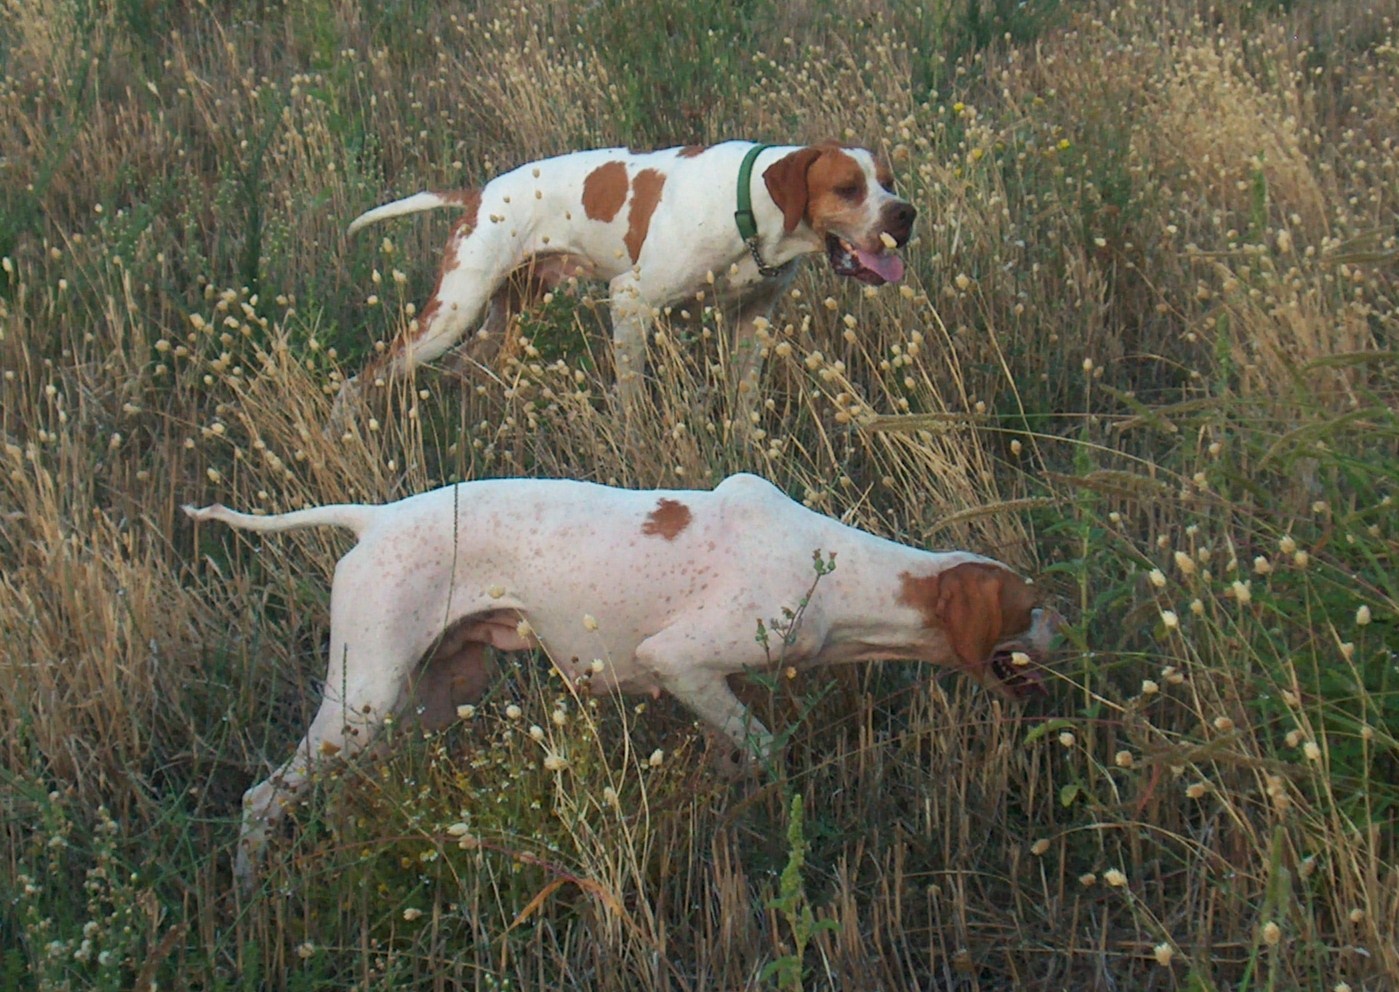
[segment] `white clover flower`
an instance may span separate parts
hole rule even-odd
[[[314,956],[317,950],[315,944],[309,941],[306,941],[297,946],[296,952],[299,958],[303,960],[307,960]]]
[[[1179,629],[1179,619],[1176,613],[1170,610],[1165,610],[1161,612],[1161,619],[1164,626],[1169,630]]]
[[[1251,603],[1251,584],[1240,580],[1235,580],[1232,584],[1231,588],[1236,601],[1242,606]]]
[[[464,704],[456,706],[456,714],[458,718],[463,720],[470,719],[475,715],[476,707],[471,704]]]
[[[1321,750],[1317,744],[1313,741],[1307,741],[1303,746],[1303,753],[1308,760],[1317,761],[1321,759]]]
[[[1169,943],[1159,943],[1153,949],[1153,955],[1157,963],[1164,967],[1169,967],[1172,961],[1173,955],[1173,949]]]
[[[532,724],[529,728],[528,733],[531,738],[537,742],[543,741],[545,737],[545,732],[538,724]]]
[[[1128,769],[1134,766],[1134,757],[1131,752],[1124,749],[1117,751],[1114,757],[1114,762],[1117,767]]]
[[[511,720],[518,720],[523,714],[522,708],[515,704],[511,704],[506,707],[505,713],[506,717]]]
[[[420,909],[414,907],[410,907],[403,910],[402,916],[405,921],[411,922],[421,918],[423,914]]]
[[[1372,622],[1372,615],[1369,605],[1362,604],[1357,610],[1355,618],[1356,625],[1365,626]]]
[[[1066,748],[1073,746],[1076,739],[1074,734],[1069,731],[1063,731],[1058,736],[1059,743]]]
[[[1104,879],[1109,886],[1116,887],[1122,887],[1126,885],[1128,880],[1124,872],[1116,868],[1111,868],[1104,872]]]
[[[1196,571],[1196,564],[1194,559],[1188,554],[1182,551],[1176,550],[1173,555],[1174,561],[1179,571],[1184,575],[1188,576],[1193,575]]]
[[[1156,681],[1149,679],[1144,679],[1141,684],[1140,691],[1142,695],[1152,695],[1159,692],[1159,685]]]
[[[550,752],[543,760],[543,767],[547,770],[553,772],[557,772],[562,770],[568,766],[568,760],[563,756],[559,754]]]
[[[1279,541],[1279,549],[1282,554],[1288,555],[1292,555],[1297,549],[1296,541],[1289,535],[1284,535]]]
[[[1273,921],[1269,921],[1262,926],[1261,934],[1262,938],[1265,943],[1270,946],[1275,946],[1280,942],[1282,934],[1281,929],[1277,923]]]
[[[648,759],[648,765],[653,768],[657,768],[662,765],[664,758],[664,754],[663,750],[658,748],[652,752]]]
[[[1148,576],[1151,585],[1158,589],[1162,589],[1166,586],[1167,582],[1163,572],[1159,569],[1152,569]]]
[[[1034,840],[1030,848],[1030,852],[1036,856],[1040,856],[1047,852],[1050,846],[1049,840],[1042,838]]]

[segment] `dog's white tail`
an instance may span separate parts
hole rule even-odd
[[[347,230],[347,235],[352,235],[363,227],[394,217],[445,207],[468,208],[474,194],[447,194],[430,191],[424,191],[372,209],[362,214],[351,222]]]
[[[252,515],[230,510],[219,503],[203,508],[183,505],[184,512],[195,521],[216,520],[236,528],[262,532],[275,532],[314,526],[337,526],[351,530],[358,538],[369,527],[380,507],[362,504],[335,504],[315,507],[274,515]]]

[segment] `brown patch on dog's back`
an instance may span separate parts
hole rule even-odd
[[[665,177],[654,169],[645,169],[638,173],[633,180],[631,205],[629,211],[629,227],[624,239],[631,262],[636,263],[647,235],[652,214],[660,200]]]
[[[582,203],[587,218],[608,223],[615,218],[626,201],[628,180],[625,164],[620,161],[610,161],[594,169],[584,180],[582,198]]]
[[[662,537],[668,541],[673,541],[690,523],[692,516],[690,509],[684,504],[668,498],[660,498],[656,507],[648,516],[642,527],[642,534]]]
[[[700,155],[707,149],[707,145],[685,145],[678,153],[678,157],[683,158],[692,158]]]

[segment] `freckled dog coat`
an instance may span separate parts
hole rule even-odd
[[[528,164],[493,179],[483,189],[448,193],[424,192],[370,210],[350,223],[350,232],[393,217],[446,206],[463,212],[447,242],[436,287],[411,325],[357,381],[389,379],[442,355],[472,334],[464,349],[467,359],[479,357],[478,343],[497,341],[512,312],[573,276],[608,283],[618,383],[624,399],[635,398],[644,366],[646,329],[665,307],[684,305],[718,305],[734,330],[735,380],[751,402],[760,363],[753,321],[766,316],[794,273],[794,259],[825,250],[834,271],[873,285],[902,278],[904,263],[888,248],[906,243],[917,211],[891,191],[893,174],[867,150],[835,144],[765,147],[756,157],[749,182],[757,234],[757,257],[778,273],[765,275],[734,222],[740,167],[753,142],[732,141],[710,147],[691,146],[644,153],[617,148],[576,152]],[[352,379],[337,399],[337,411],[360,387]]]
[[[322,755],[362,749],[385,718],[416,704],[430,726],[444,723],[485,687],[485,647],[509,651],[542,646],[566,678],[590,677],[593,692],[669,693],[740,747],[761,755],[771,737],[728,688],[727,675],[776,663],[805,665],[901,658],[951,665],[1004,692],[1019,694],[1038,688],[1039,674],[1024,662],[1043,653],[1054,626],[1027,583],[998,562],[967,552],[927,552],[873,536],[803,507],[760,478],[736,474],[711,491],[633,491],[580,482],[510,479],[462,483],[381,506],[339,504],[260,518],[221,508],[186,509],[191,517],[266,532],[326,524],[352,529],[359,541],[337,564],[332,590],[330,653],[324,700],[296,753],[274,775],[247,791],[238,869],[245,879],[284,803],[303,789],[309,769]],[[815,553],[835,557],[835,569],[818,582],[788,648],[773,644],[771,657],[755,639],[757,626],[796,608],[813,585]]]

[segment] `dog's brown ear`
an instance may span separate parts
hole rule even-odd
[[[1022,579],[1000,565],[965,562],[939,575],[938,615],[952,649],[967,668],[976,669],[984,663],[998,644],[1030,628],[1035,600],[1034,590]]]
[[[763,176],[767,190],[774,201],[783,212],[785,233],[791,233],[803,219],[807,210],[808,200],[807,171],[824,150],[819,147],[809,146],[788,154],[766,169]]]

